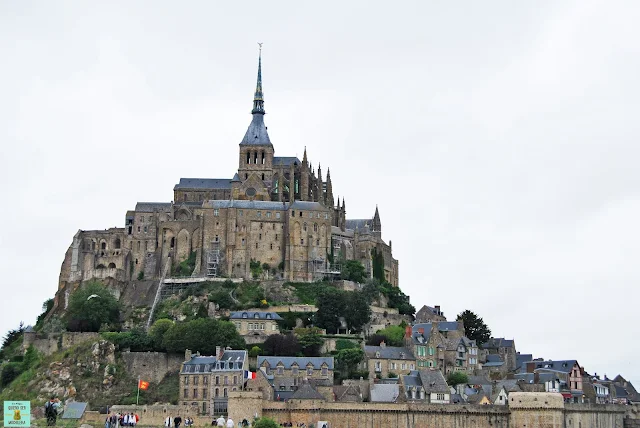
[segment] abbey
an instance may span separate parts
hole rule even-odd
[[[398,261],[392,257],[391,245],[382,241],[380,217],[377,206],[371,219],[347,219],[345,199],[334,201],[333,188],[329,169],[324,180],[320,166],[316,170],[309,164],[305,147],[303,159],[276,156],[264,122],[264,105],[260,56],[251,123],[239,145],[238,168],[232,178],[181,178],[174,188],[173,202],[138,202],[134,210],[126,212],[123,228],[77,232],[62,264],[59,288],[69,290],[71,284],[92,279],[112,279],[123,282],[138,279],[157,279],[170,275],[171,267],[190,257],[195,257],[195,267],[191,276],[210,277],[251,278],[257,262],[267,270],[269,276],[291,281],[311,281],[339,273],[341,261],[355,259],[362,262],[368,274],[372,275],[372,255],[374,251],[384,255],[384,277],[393,285],[398,285]]]

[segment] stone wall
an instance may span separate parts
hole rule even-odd
[[[32,343],[31,343],[37,350],[45,355],[50,355],[61,350],[67,349],[73,346],[86,341],[100,340],[100,334],[93,332],[66,332],[59,334],[52,334],[45,336],[36,336]]]
[[[353,428],[365,426],[393,428],[435,427],[442,428],[618,428],[635,428],[637,413],[633,414],[628,411],[627,406],[611,405],[573,405],[565,404],[561,395],[554,393],[511,393],[509,399],[509,406],[443,405],[416,403],[342,403],[319,400],[290,400],[286,402],[268,401],[264,400],[259,392],[230,392],[228,409],[231,417],[236,421],[256,415],[271,417],[279,423],[287,422],[313,424],[319,421],[327,421],[330,428]]]
[[[211,426],[211,417],[207,416],[199,416],[198,409],[192,406],[170,405],[150,405],[138,406],[132,405],[128,406],[124,405],[115,405],[110,408],[110,412],[119,413],[133,413],[138,415],[140,418],[138,425],[143,426],[147,426],[162,427],[167,416],[175,417],[179,415],[183,420],[184,427],[184,419],[188,416],[194,419],[194,426],[198,427]],[[107,415],[100,415],[101,419],[96,422],[101,422],[101,425],[96,425],[97,427],[104,426],[104,420]]]
[[[171,354],[156,352],[122,352],[121,355],[125,364],[127,372],[131,374],[135,377],[140,376],[142,379],[156,383],[160,382],[168,373],[175,372],[179,370],[184,359],[184,354]]]

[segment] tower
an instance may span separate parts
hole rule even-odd
[[[250,199],[269,200],[272,181],[274,148],[269,138],[264,121],[265,110],[262,86],[261,63],[261,47],[260,49],[257,82],[253,102],[253,108],[251,112],[253,117],[244,137],[240,143],[238,176],[239,182],[234,185],[234,196],[238,199]]]
[[[381,238],[381,223],[377,204],[376,206],[375,213],[373,218],[372,225],[372,230],[373,234],[379,238]]]

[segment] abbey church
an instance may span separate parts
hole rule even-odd
[[[251,266],[259,262],[271,277],[291,281],[311,281],[339,274],[342,261],[355,259],[362,262],[368,275],[372,276],[372,250],[384,255],[384,275],[391,284],[398,285],[398,261],[392,257],[391,241],[387,244],[382,240],[380,215],[376,206],[373,217],[366,219],[347,219],[345,199],[334,201],[333,188],[329,169],[324,180],[320,166],[316,170],[309,164],[305,147],[303,159],[276,156],[264,122],[264,105],[260,56],[251,122],[239,145],[238,168],[231,178],[181,178],[173,188],[173,202],[138,202],[134,210],[126,212],[123,228],[77,232],[62,264],[59,289],[70,289],[71,284],[93,279],[111,279],[122,282],[138,279],[161,279],[170,275],[171,267],[190,257],[195,259],[194,277],[252,278]]]

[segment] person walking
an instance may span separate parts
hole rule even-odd
[[[181,423],[182,423],[182,419],[178,414],[174,419],[174,426],[175,428],[179,428]]]
[[[217,426],[220,427],[225,427],[225,420],[223,416],[221,415],[217,420]]]
[[[172,423],[172,419],[174,419],[170,416],[167,416],[166,420],[165,418],[164,426],[168,428],[173,426]]]

